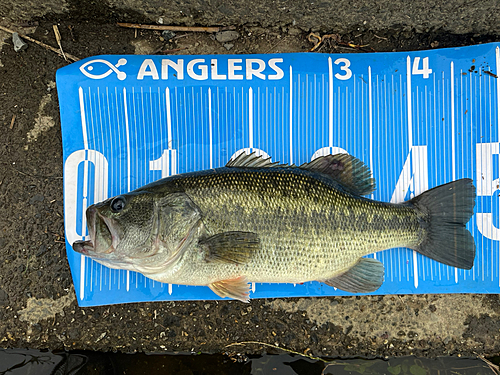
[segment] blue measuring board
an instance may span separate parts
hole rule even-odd
[[[109,269],[73,251],[70,245],[76,240],[88,239],[84,212],[89,205],[170,175],[224,166],[230,158],[242,152],[255,152],[271,156],[273,161],[300,164],[329,153],[347,152],[361,159],[370,167],[378,187],[371,198],[382,201],[401,202],[435,186],[464,177],[472,178],[477,188],[476,212],[467,226],[475,238],[477,253],[473,270],[462,270],[440,264],[409,249],[392,249],[372,255],[385,264],[385,283],[374,294],[445,293],[500,293],[499,265],[500,217],[500,81],[500,44],[495,43],[468,47],[412,52],[351,54],[320,54],[308,53],[252,55],[182,56],[101,56],[89,58],[57,70],[57,85],[61,115],[64,161],[64,201],[67,254],[79,303],[83,306],[145,301],[219,299],[209,288],[158,283],[134,272]],[[251,298],[306,296],[350,295],[318,282],[301,284],[253,284]]]

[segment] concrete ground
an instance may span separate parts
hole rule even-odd
[[[15,53],[10,33],[0,32],[0,347],[137,351],[153,352],[174,351],[246,353],[259,353],[270,348],[258,344],[230,345],[246,341],[257,341],[313,355],[330,356],[397,356],[413,354],[423,356],[453,355],[457,356],[494,355],[500,353],[500,300],[498,295],[432,295],[378,296],[254,300],[249,304],[231,301],[147,303],[85,308],[77,306],[64,246],[61,135],[54,72],[68,63],[55,53],[28,41],[27,50]],[[180,49],[179,54],[256,53],[306,51],[314,45],[306,39],[310,31],[339,33],[341,43],[328,40],[319,52],[360,52],[343,44],[366,45],[369,51],[395,51],[457,46],[500,40],[500,4],[496,1],[439,1],[431,10],[425,1],[344,1],[316,3],[301,1],[190,1],[178,1],[166,9],[161,1],[117,1],[101,2],[0,0],[0,25],[24,33],[41,42],[56,46],[52,26],[57,23],[61,34],[64,50],[80,58],[100,54],[151,54],[159,51]],[[172,42],[162,40],[160,32],[124,29],[115,25],[116,21],[211,26],[236,26],[240,37],[226,46],[204,33],[184,33]]]

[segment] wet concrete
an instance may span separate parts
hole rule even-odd
[[[449,1],[438,0],[432,3],[422,0],[407,1],[401,0],[388,1],[374,0],[339,0],[334,2],[298,0],[291,1],[281,0],[271,2],[264,0],[254,0],[250,3],[244,0],[183,0],[166,3],[160,0],[108,0],[104,2],[97,2],[68,0],[58,1],[54,0],[32,1],[0,0],[1,14],[11,20],[28,20],[35,16],[51,13],[55,15],[63,15],[68,11],[76,15],[80,21],[93,20],[107,21],[110,16],[123,20],[135,13],[150,21],[168,24],[198,25],[250,25],[267,27],[292,25],[306,31],[311,30],[333,31],[343,33],[354,30],[363,31],[369,30],[376,31],[394,28],[422,32],[440,29],[448,33],[466,33],[489,34],[497,32],[500,21],[500,4],[493,0],[478,0],[473,2],[461,0]]]
[[[30,349],[0,349],[0,372],[15,375],[35,374],[40,375],[64,374],[95,375],[108,375],[132,373],[136,375],[143,375],[163,373],[167,370],[169,374],[209,374],[213,375],[252,374],[275,374],[290,375],[303,374],[312,375],[335,374],[339,375],[356,373],[365,374],[421,374],[492,375],[497,365],[485,359],[473,358],[439,357],[434,359],[409,356],[393,358],[389,360],[377,359],[317,359],[295,354],[239,355],[233,355],[229,353],[208,355],[204,354],[188,354],[190,353],[154,355],[139,354],[131,355],[110,352],[102,353],[83,351],[60,352],[42,351]]]
[[[439,355],[474,356],[478,354],[493,355],[500,352],[500,301],[497,295],[440,295],[376,296],[258,300],[252,300],[251,304],[229,301],[147,303],[85,308],[78,308],[65,253],[63,225],[62,166],[61,138],[56,88],[54,84],[56,70],[67,63],[55,53],[31,43],[25,51],[15,53],[9,34],[0,32],[0,212],[0,347],[13,347],[161,352],[165,351],[257,353],[276,350],[259,344],[231,345],[242,341],[256,341],[315,355],[328,356],[363,355],[380,357],[410,355],[434,357]],[[184,3],[175,4],[172,9],[182,8],[183,15],[165,11],[164,21],[179,24],[235,24],[240,36],[227,46],[206,34],[189,33],[171,42],[161,38],[160,32],[126,30],[116,26],[115,21],[149,22],[164,13],[138,7],[133,9],[114,3],[115,7],[83,3],[78,11],[73,3],[60,2],[48,13],[51,3],[43,2],[34,7],[3,0],[0,4],[1,24],[17,30],[45,43],[56,46],[51,25],[59,24],[65,51],[82,58],[99,54],[130,54],[182,49],[175,54],[257,53],[304,51],[312,47],[304,30],[317,29],[340,32],[341,41],[367,46],[368,50],[385,51],[457,46],[498,40],[497,2],[478,2],[467,12],[450,12],[446,26],[444,20],[448,4],[438,7],[434,18],[428,13],[420,18],[415,13],[419,2],[414,2],[402,13],[413,12],[409,22],[399,24],[390,17],[395,11],[382,12],[379,5],[370,2],[342,6],[347,16],[340,27],[333,10],[316,19],[311,7],[300,3],[291,11],[272,18],[272,12],[263,17],[259,12],[216,16],[236,7],[237,3],[197,4],[191,8]],[[361,52],[330,41],[321,48],[321,52]],[[26,28],[19,26],[20,21],[37,21],[39,26]],[[203,10],[203,17],[194,17],[197,10]]]

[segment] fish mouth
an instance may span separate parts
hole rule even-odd
[[[90,252],[93,252],[94,247],[92,241],[90,240],[85,241],[81,240],[78,240],[74,242],[72,246],[73,250],[84,255],[89,255]]]
[[[111,222],[99,213],[95,206],[93,205],[87,209],[86,213],[87,223],[90,240],[79,240],[74,242],[72,246],[73,250],[84,255],[96,257],[94,256],[109,254],[114,252],[117,241],[116,238],[116,234],[112,229]],[[107,249],[103,251],[95,251],[102,246],[101,245]],[[102,240],[102,238],[111,238],[111,244],[107,241]],[[97,235],[99,229],[99,240]]]

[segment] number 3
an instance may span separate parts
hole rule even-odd
[[[339,68],[345,72],[344,76],[338,73],[335,74],[335,77],[340,80],[347,80],[352,77],[352,72],[349,68],[350,64],[351,64],[349,60],[345,58],[339,58],[333,62],[337,65],[338,65],[342,63],[345,64]]]

